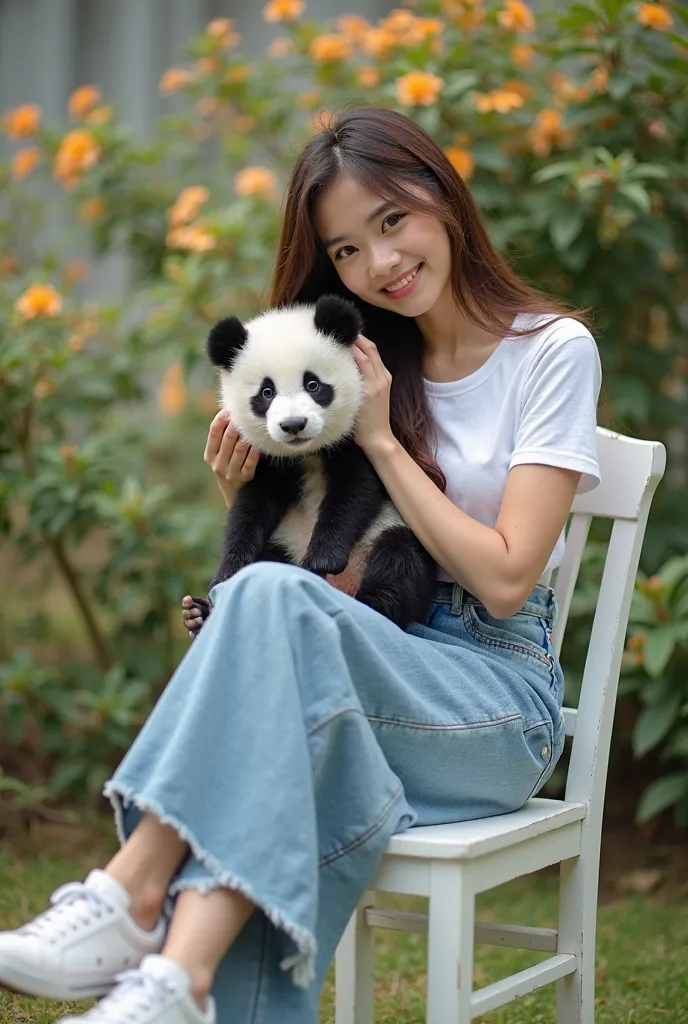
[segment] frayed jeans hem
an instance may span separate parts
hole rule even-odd
[[[138,795],[130,787],[109,781],[102,791],[113,807],[118,838],[122,846],[127,840],[124,825],[124,804],[131,805],[141,812],[153,815],[161,824],[171,827],[188,846],[193,856],[212,875],[210,879],[193,882],[171,883],[167,894],[172,897],[190,889],[205,893],[217,888],[227,888],[238,892],[262,911],[270,922],[289,937],[297,947],[297,953],[280,961],[280,967],[284,970],[291,970],[294,984],[306,989],[315,977],[315,964],[317,945],[313,934],[292,922],[280,909],[269,905],[259,897],[248,883],[224,869],[216,860],[200,846],[192,833],[182,822],[166,813],[155,801]]]

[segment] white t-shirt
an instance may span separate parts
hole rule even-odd
[[[474,519],[492,528],[496,522],[508,474],[515,465],[538,463],[582,472],[577,494],[592,490],[600,481],[596,444],[596,412],[601,382],[601,368],[597,346],[590,332],[574,318],[563,318],[531,335],[504,338],[481,367],[458,382],[424,382],[437,434],[436,459],[447,479],[446,493],[453,503]],[[564,547],[563,531],[543,573],[544,580],[560,564]],[[516,329],[547,322],[547,317],[522,314],[515,319]],[[440,569],[439,579],[451,579]]]

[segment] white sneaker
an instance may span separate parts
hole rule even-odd
[[[125,1020],[129,1024],[216,1024],[216,1013],[214,1000],[209,995],[204,1012],[200,1009],[190,992],[190,978],[188,972],[175,962],[164,956],[152,955],[144,958],[139,969],[125,972],[117,977],[118,984],[101,1002],[81,1016],[61,1018],[58,1024],[123,1024]]]
[[[159,952],[164,942],[166,924],[162,919],[151,933],[138,926],[128,912],[131,901],[129,893],[113,878],[101,870],[93,870],[83,882],[69,883],[57,889],[51,897],[51,908],[17,930],[0,933],[0,987],[28,995],[65,1000],[102,996],[115,985],[116,976],[125,969],[138,967],[145,955]]]

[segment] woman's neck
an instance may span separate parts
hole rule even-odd
[[[459,380],[478,370],[486,361],[506,334],[506,329],[496,334],[474,324],[456,305],[452,296],[445,293],[428,312],[417,318],[417,323],[425,341],[426,348],[423,366],[423,372],[426,379],[437,382]]]

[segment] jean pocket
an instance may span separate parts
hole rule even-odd
[[[526,613],[519,612],[507,619],[497,619],[489,614],[483,605],[463,604],[463,619],[466,630],[477,642],[507,651],[531,660],[534,659],[552,670],[553,664],[550,641],[550,632],[548,620]]]

